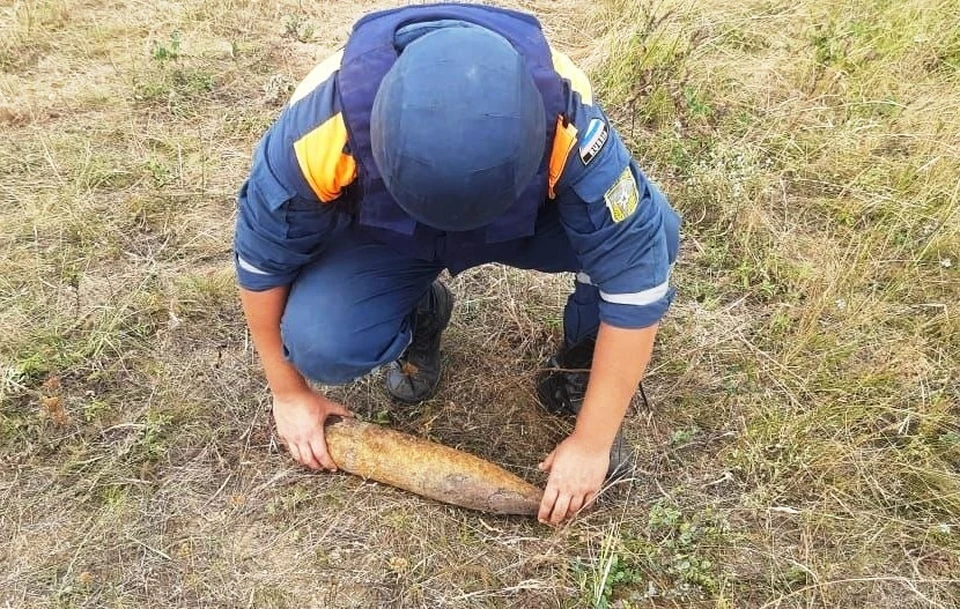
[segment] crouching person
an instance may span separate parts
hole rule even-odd
[[[416,403],[435,393],[440,377],[440,341],[454,306],[454,296],[437,278],[445,268],[454,274],[490,261],[546,273],[573,272],[577,275],[564,312],[564,345],[537,380],[539,400],[551,411],[576,417],[575,429],[540,464],[549,474],[539,518],[556,524],[590,502],[606,479],[623,473],[626,451],[619,428],[649,361],[658,324],[674,297],[667,275],[677,254],[679,219],[660,192],[641,172],[595,99],[586,76],[564,55],[551,49],[533,16],[480,5],[413,6],[369,15],[358,21],[344,50],[313,69],[256,149],[250,175],[240,191],[235,251],[243,308],[273,396],[277,432],[294,459],[311,469],[337,469],[325,446],[323,424],[329,415],[351,416],[345,407],[310,388],[307,378],[329,385],[348,382],[384,365],[386,392],[401,402]]]

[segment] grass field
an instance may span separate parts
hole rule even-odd
[[[606,107],[639,160],[685,216],[683,251],[674,276],[680,294],[664,326],[646,385],[652,406],[629,417],[625,431],[636,447],[636,478],[605,492],[597,508],[556,531],[526,519],[483,516],[430,502],[346,475],[315,475],[294,466],[272,437],[267,391],[239,309],[230,254],[236,193],[257,139],[313,64],[342,43],[357,16],[391,2],[254,2],[250,0],[1,0],[0,13],[0,607],[476,607],[957,608],[960,602],[960,7],[955,0],[580,0],[510,2],[539,14],[551,38],[589,71]],[[412,410],[391,406],[374,377],[333,393],[369,419],[474,452],[541,484],[535,464],[567,430],[536,407],[531,379],[560,338],[560,310],[571,280],[485,266],[451,280],[460,302],[445,342],[446,380],[438,397]]]

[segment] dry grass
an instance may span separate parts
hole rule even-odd
[[[0,6],[0,457],[0,604],[12,607],[428,607],[960,607],[960,24],[960,10],[952,0],[680,2],[514,2],[541,15],[552,37],[590,70],[623,134],[686,217],[683,257],[675,277],[681,294],[666,325],[647,386],[653,405],[630,420],[626,431],[637,447],[638,478],[607,493],[598,509],[556,532],[521,519],[480,517],[343,475],[317,476],[293,467],[272,440],[266,393],[236,300],[229,255],[234,202],[253,145],[302,74],[344,40],[353,19],[385,2],[261,3],[239,0],[151,2],[20,0]],[[559,314],[568,280],[495,267],[473,270],[452,281],[461,302],[445,345],[448,374],[439,397],[409,411],[389,405],[374,378],[334,391],[368,417],[475,452],[539,483],[534,464],[566,430],[536,409],[530,380],[560,336]]]

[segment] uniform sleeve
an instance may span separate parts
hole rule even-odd
[[[316,200],[289,192],[271,171],[269,160],[263,152],[266,146],[262,143],[255,156],[250,175],[241,188],[238,198],[238,214],[234,243],[236,270],[239,283],[245,289],[260,291],[292,283],[301,268],[313,261],[322,253],[322,247],[343,220],[331,206],[322,205]]]
[[[639,169],[600,107],[576,102],[570,116],[578,134],[577,141],[568,157],[556,189],[562,222],[582,265],[578,280],[598,286],[601,298],[600,319],[614,327],[641,328],[655,324],[666,314],[675,293],[669,282],[670,269],[676,255],[678,219],[664,197]]]
[[[349,218],[331,204],[346,195],[346,188],[356,177],[355,163],[347,153],[346,131],[337,105],[334,74],[340,57],[335,56],[316,68],[298,88],[287,107],[263,137],[255,152],[249,176],[241,188],[238,198],[238,214],[234,242],[236,271],[239,284],[245,289],[260,291],[292,283],[302,267],[316,260],[333,234],[348,222]]]

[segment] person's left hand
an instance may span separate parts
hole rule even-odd
[[[540,470],[549,472],[548,480],[540,506],[538,520],[542,523],[556,525],[569,516],[573,516],[584,506],[592,502],[603,483],[609,463],[609,447],[596,446],[595,443],[579,436],[574,432],[559,444],[539,465]]]

